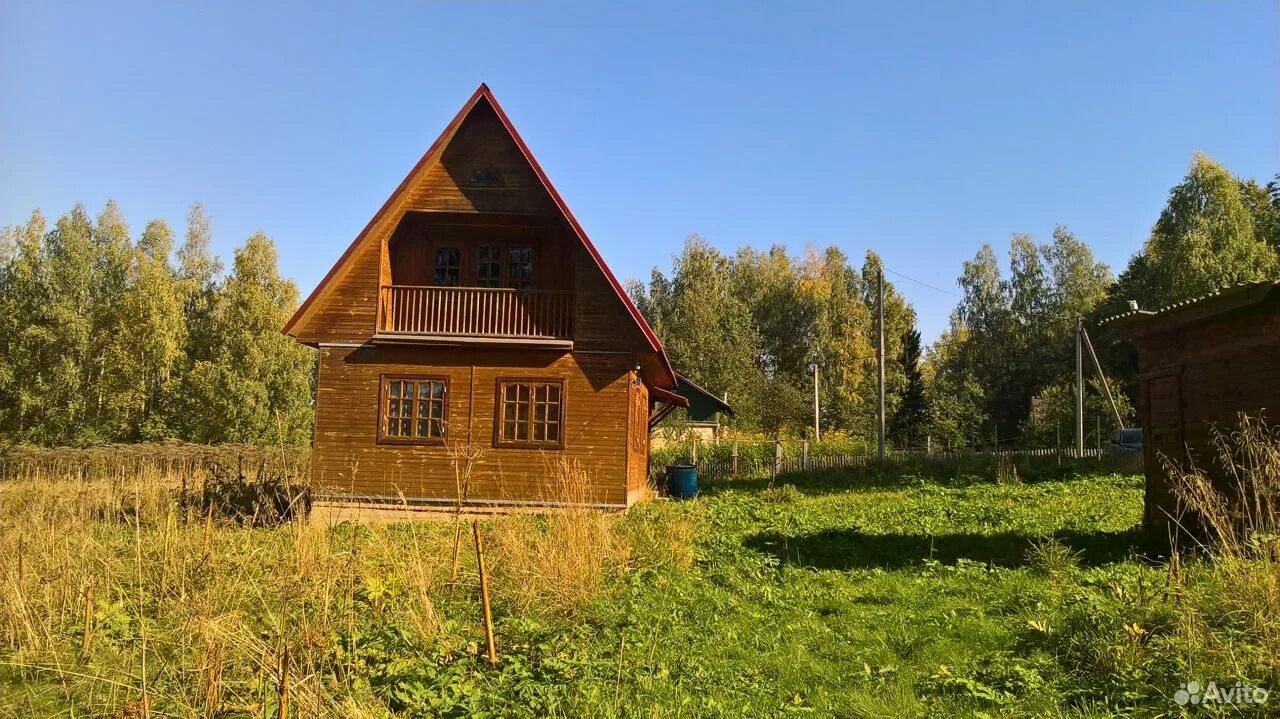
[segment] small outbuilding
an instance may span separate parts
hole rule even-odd
[[[1280,420],[1280,280],[1232,286],[1211,294],[1154,311],[1132,310],[1105,322],[1136,345],[1140,385],[1137,399],[1144,436],[1143,446],[1146,483],[1144,522],[1148,528],[1167,527],[1172,519],[1182,517],[1166,469],[1166,464],[1193,465],[1229,489],[1213,443],[1215,428],[1225,431],[1237,425],[1239,414],[1262,415],[1271,423]]]

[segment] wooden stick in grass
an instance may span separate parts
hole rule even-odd
[[[289,647],[286,643],[282,648],[279,667],[278,686],[278,708],[277,719],[287,719],[288,715],[290,659]]]
[[[460,558],[461,524],[461,514],[463,503],[466,499],[469,491],[470,461],[468,461],[464,475],[459,482],[454,517],[454,536],[452,552],[450,584],[456,584]]]
[[[81,653],[87,655],[91,641],[92,627],[92,616],[93,582],[91,577],[86,586],[85,593],[84,626],[84,632],[82,640]]]
[[[487,577],[479,527],[478,520],[473,520],[473,532],[479,572],[482,606],[487,646],[487,659],[490,666],[496,666],[498,661],[490,605]]]

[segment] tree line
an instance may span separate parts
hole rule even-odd
[[[279,275],[276,250],[269,237],[258,231],[235,250],[231,270],[224,277],[222,263],[211,252],[210,221],[199,203],[190,208],[184,240],[178,245],[173,231],[163,220],[151,220],[135,239],[117,204],[111,200],[95,219],[79,204],[49,225],[38,209],[25,224],[0,231],[0,443],[71,445],[175,439],[209,443],[307,444],[311,435],[315,353],[281,334],[281,328],[298,303],[297,287]]]
[[[1152,310],[1233,284],[1280,277],[1280,174],[1268,184],[1236,177],[1206,155],[1196,153],[1186,176],[1172,190],[1146,241],[1117,278],[1070,229],[1059,225],[1044,243],[1027,234],[1012,235],[1005,264],[988,243],[963,265],[957,281],[961,297],[941,338],[923,351],[913,308],[893,284],[885,279],[886,416],[889,439],[897,446],[921,447],[927,438],[936,446],[1052,446],[1054,442],[1072,443],[1074,427],[1074,327],[1081,317],[1093,335],[1122,414],[1132,423],[1136,370],[1130,348],[1112,337],[1102,319],[1126,311],[1131,301]],[[712,391],[728,394],[738,428],[774,434],[804,435],[812,423],[812,365],[819,367],[820,426],[874,441],[876,429],[875,284],[882,260],[870,250],[857,268],[838,247],[808,248],[798,257],[779,244],[763,252],[746,247],[729,256],[692,234],[668,273],[655,267],[648,282],[629,281],[628,291],[661,337],[678,369]],[[1098,380],[1090,377],[1086,413],[1091,417],[1112,417]],[[1115,422],[1103,419],[1104,432]]]
[[[79,204],[50,225],[38,210],[25,224],[0,230],[0,443],[75,445],[164,439],[302,445],[311,441],[315,354],[279,332],[298,302],[297,286],[279,275],[275,246],[259,231],[236,249],[229,273],[212,253],[210,223],[201,205],[191,207],[181,244],[165,221],[151,220],[135,238],[114,201],[94,218]],[[927,349],[920,340],[915,311],[900,289],[885,278],[886,415],[889,438],[895,446],[974,446],[1070,443],[1074,408],[1074,325],[1079,317],[1090,327],[1123,411],[1129,415],[1136,376],[1128,345],[1110,340],[1101,319],[1127,310],[1130,299],[1151,310],[1232,284],[1280,276],[1280,174],[1267,185],[1234,176],[1207,156],[1196,154],[1184,179],[1174,187],[1142,248],[1117,277],[1066,227],[1057,227],[1046,242],[1015,233],[1004,262],[989,244],[963,265],[957,282],[960,296],[948,329]],[[876,282],[884,265],[871,250],[857,264],[838,247],[807,247],[796,256],[783,245],[725,253],[693,234],[667,272],[655,268],[647,282],[628,281],[628,291],[659,334],[678,369],[717,394],[727,394],[740,429],[796,436],[812,431],[813,367],[818,370],[822,428],[874,442],[876,427]],[[1091,417],[1111,415],[1095,378],[1086,409]]]

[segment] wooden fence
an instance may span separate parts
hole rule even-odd
[[[689,463],[696,465],[700,479],[707,481],[744,478],[777,477],[801,472],[864,468],[877,465],[878,459],[874,453],[812,454],[808,442],[788,443],[793,446],[799,444],[799,453],[786,453],[782,442],[773,443],[773,457],[761,457],[758,452],[744,455],[739,453],[739,443],[733,442],[729,456],[712,456],[704,449],[700,452],[696,443],[691,447]],[[895,464],[926,463],[933,465],[996,462],[1001,459],[1022,460],[1056,460],[1060,463],[1070,463],[1085,460],[1101,461],[1108,454],[1103,449],[1086,449],[1079,454],[1073,449],[1038,448],[1003,450],[930,450],[919,449],[886,451],[886,462]],[[652,465],[649,476],[659,479],[666,468]]]
[[[309,476],[310,450],[306,448],[284,448],[229,444],[205,445],[180,442],[106,445],[84,448],[42,448],[19,446],[0,450],[0,480],[77,480],[102,479],[124,481],[141,477],[150,477],[180,481],[195,481],[207,477],[212,467],[232,468],[237,474],[268,474],[294,481],[306,481]]]

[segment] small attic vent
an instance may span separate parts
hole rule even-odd
[[[468,185],[473,186],[487,187],[502,186],[502,178],[500,173],[495,168],[487,167],[474,169],[470,174],[468,180]]]

